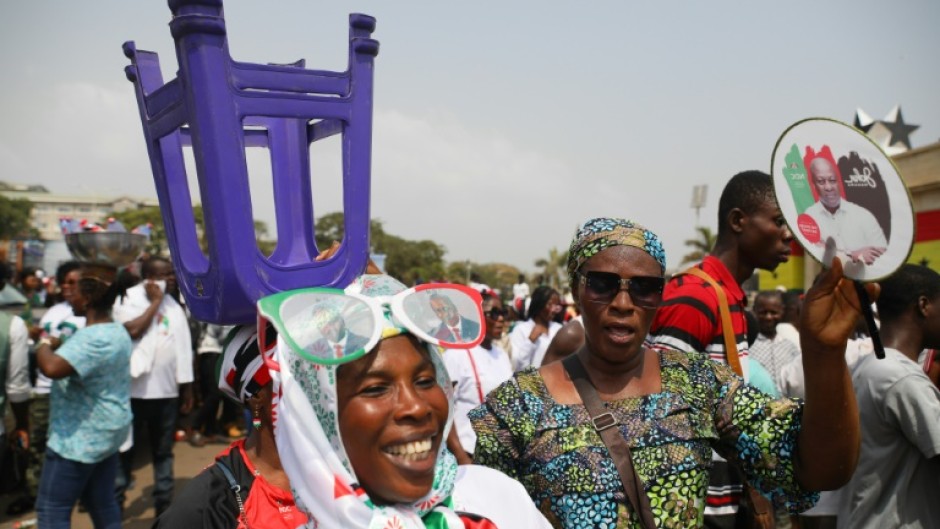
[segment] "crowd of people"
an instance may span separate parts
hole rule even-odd
[[[496,291],[474,274],[467,287],[428,290],[425,310],[397,300],[417,293],[372,266],[350,285],[304,305],[301,290],[259,300],[259,324],[230,328],[200,324],[189,318],[169,260],[154,256],[141,263],[139,278],[104,267],[64,263],[49,290],[32,280],[26,298],[50,306],[40,321],[0,315],[0,367],[15,421],[5,438],[28,440],[30,467],[20,509],[36,508],[40,527],[68,527],[72,510],[80,501],[97,527],[119,527],[137,443],[148,445],[154,478],[155,527],[566,527],[645,528],[661,527],[940,528],[940,511],[930,500],[940,483],[940,361],[940,273],[910,264],[860,294],[837,259],[805,294],[771,289],[749,294],[742,285],[758,270],[773,270],[788,259],[793,237],[774,198],[770,175],[748,170],[731,177],[719,200],[717,243],[702,261],[671,275],[653,219],[592,218],[580,225],[567,256],[567,289],[528,283],[522,275],[512,287]],[[173,449],[179,432],[196,447],[221,438],[228,445],[182,492],[173,490]],[[886,357],[879,361],[860,321],[864,295],[875,300]],[[480,321],[465,317],[467,302],[480,308]],[[345,315],[326,333],[341,301]],[[29,349],[39,368],[30,382]],[[305,306],[300,318],[284,313]]]

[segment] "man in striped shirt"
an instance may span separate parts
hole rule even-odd
[[[748,379],[747,362],[742,360],[748,356],[746,306],[747,300],[741,285],[754,274],[755,269],[773,270],[780,264],[788,260],[793,236],[775,199],[771,175],[758,171],[745,171],[732,177],[722,192],[719,202],[717,240],[711,252],[696,266],[708,274],[724,291],[729,304],[731,321],[744,378]],[[727,363],[717,295],[712,287],[701,278],[684,273],[671,279],[665,288],[662,303],[650,328],[650,341],[657,348],[705,352],[714,360]],[[742,479],[739,472],[714,453],[715,462],[711,476],[705,514],[705,526],[711,528],[733,528],[742,496]]]

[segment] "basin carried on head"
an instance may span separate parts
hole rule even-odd
[[[145,235],[126,232],[81,232],[65,234],[65,242],[70,252],[79,262],[91,264],[107,264],[119,268],[133,263],[142,252],[148,239]]]

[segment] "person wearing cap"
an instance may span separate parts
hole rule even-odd
[[[542,513],[557,527],[659,528],[701,528],[712,448],[742,466],[752,484],[777,504],[798,512],[813,505],[818,490],[837,488],[850,478],[858,457],[859,427],[854,395],[842,352],[858,314],[858,299],[852,281],[844,278],[838,259],[808,294],[803,316],[803,341],[808,390],[805,404],[796,400],[776,400],[743,382],[728,366],[711,360],[704,353],[652,349],[645,343],[650,325],[662,298],[666,257],[658,236],[637,223],[618,218],[595,218],[584,223],[575,234],[568,253],[568,278],[583,319],[585,344],[568,359],[520,372],[488,395],[485,404],[469,413],[477,438],[473,462],[495,468],[521,481]],[[868,295],[877,295],[877,285],[868,284]]]
[[[307,523],[307,517],[295,505],[287,475],[282,466],[275,442],[271,377],[260,351],[256,326],[235,327],[227,337],[217,369],[218,387],[227,398],[245,406],[252,417],[252,424],[247,437],[236,441],[216,456],[213,463],[190,481],[169,507],[156,521],[155,529],[199,526],[205,529],[265,528],[297,528]],[[276,332],[268,325],[269,343],[274,343]]]
[[[51,411],[49,429],[36,506],[39,528],[70,528],[72,510],[80,498],[97,529],[116,529],[121,527],[121,513],[114,494],[114,483],[118,468],[118,450],[128,435],[132,419],[130,401],[130,370],[131,339],[124,326],[112,320],[111,309],[120,289],[114,282],[116,270],[111,266],[84,264],[72,304],[75,315],[85,317],[85,326],[64,342],[55,337],[42,337],[36,349],[38,367],[43,374],[53,380],[50,397]]]

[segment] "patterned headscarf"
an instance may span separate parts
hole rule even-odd
[[[224,341],[222,356],[217,366],[217,374],[218,386],[224,395],[237,402],[243,403],[271,381],[271,377],[268,369],[262,369],[264,362],[259,351],[256,325],[246,325],[233,328]],[[275,343],[276,332],[273,325],[267,324],[267,343]]]
[[[337,367],[316,364],[296,355],[291,348],[279,340],[274,356],[280,370],[272,370],[274,393],[275,438],[281,460],[290,481],[292,492],[298,507],[308,515],[307,527],[408,528],[412,529],[428,527],[457,529],[465,527],[452,509],[449,498],[453,490],[457,472],[457,463],[443,441],[437,456],[434,483],[428,495],[412,504],[374,505],[359,483],[345,450],[338,423]],[[405,290],[406,286],[387,275],[363,275],[356,279],[345,291],[371,297],[384,298]],[[439,353],[435,347],[427,345],[440,385],[447,396],[452,414],[454,403],[452,386]],[[384,321],[383,339],[402,334],[406,331],[392,322],[387,315]],[[443,434],[445,440],[450,428],[449,419]]]
[[[577,286],[577,272],[586,261],[604,249],[621,245],[636,247],[646,252],[656,260],[664,273],[666,266],[666,255],[658,236],[643,226],[632,221],[618,218],[594,218],[585,222],[577,231],[571,243],[568,254],[567,271],[571,289],[575,290]]]

